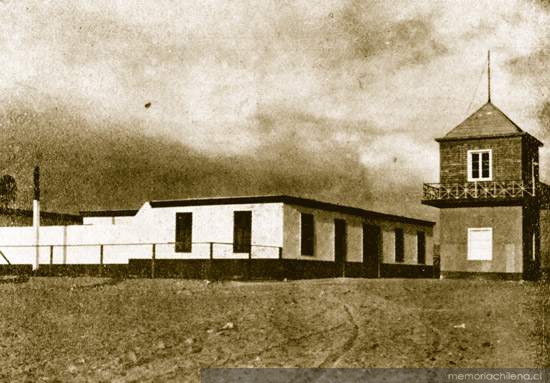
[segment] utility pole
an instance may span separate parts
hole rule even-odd
[[[490,50],[488,50],[487,62],[488,68],[488,101],[490,104],[491,100],[491,75],[490,56]]]
[[[40,246],[40,170],[37,164],[34,169],[33,178],[34,186],[33,209],[33,226],[35,234],[35,262],[34,269],[38,270],[39,266]]]

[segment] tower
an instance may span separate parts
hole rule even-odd
[[[539,182],[538,161],[538,150],[543,144],[536,138],[524,131],[491,102],[489,76],[488,87],[488,102],[443,137],[437,139],[440,151],[440,181],[436,184],[424,184],[422,204],[440,208],[440,253],[441,275],[445,277],[460,277],[472,275],[479,275],[511,279],[532,279],[537,277],[540,267],[540,208],[543,194],[547,194],[547,186]]]

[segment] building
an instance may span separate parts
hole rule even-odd
[[[132,217],[137,214],[138,210],[103,210],[99,211],[81,211],[80,214],[83,225],[98,224],[116,224],[131,223]]]
[[[433,222],[376,212],[307,199],[282,195],[243,197],[149,201],[138,210],[83,212],[83,225],[40,227],[39,260],[38,274],[90,274],[101,273],[199,278],[280,278],[355,277],[433,277]],[[36,248],[33,228],[21,227],[0,228],[0,250],[12,264],[34,264]]]
[[[33,211],[31,210],[12,208],[0,208],[0,226],[32,226]],[[77,215],[43,211],[41,214],[41,224],[46,226],[57,225],[81,224],[83,220],[81,215]]]
[[[442,277],[485,276],[512,279],[533,279],[539,276],[541,265],[541,254],[547,254],[549,242],[543,234],[548,231],[547,219],[544,211],[548,205],[548,186],[539,181],[539,148],[544,144],[518,126],[491,102],[489,97],[488,102],[443,137],[437,139],[440,151],[440,181],[436,184],[423,184],[423,203],[440,209],[440,264]]]

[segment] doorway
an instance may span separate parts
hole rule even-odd
[[[367,224],[363,224],[363,276],[369,278],[379,278],[379,258],[381,247],[381,230],[379,226]]]
[[[346,221],[342,219],[334,219],[335,235],[334,249],[335,253],[336,275],[337,276],[345,277],[345,266],[347,251],[346,225]]]

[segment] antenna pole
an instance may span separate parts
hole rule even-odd
[[[35,263],[34,268],[36,271],[39,267],[40,253],[40,242],[39,238],[40,230],[40,170],[37,164],[34,169],[33,177],[34,185],[33,211],[33,226],[35,234]]]
[[[491,75],[490,56],[490,51],[489,49],[487,58],[488,72],[488,102],[491,102]]]

